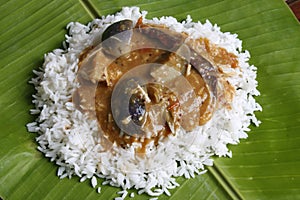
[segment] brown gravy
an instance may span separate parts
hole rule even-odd
[[[143,46],[147,47],[150,43],[159,46],[161,42],[146,36],[142,33],[135,33],[131,41],[134,50],[117,58],[106,68],[105,79],[98,79],[93,82],[88,80],[82,75],[78,75],[78,80],[81,85],[74,94],[73,101],[78,109],[89,114],[97,119],[100,127],[105,137],[111,142],[125,148],[134,143],[140,143],[140,147],[136,148],[136,153],[145,153],[146,147],[150,142],[154,142],[154,145],[158,145],[158,142],[171,134],[175,134],[173,129],[180,126],[187,131],[191,131],[197,126],[202,125],[211,119],[214,110],[211,99],[212,93],[199,72],[189,65],[186,60],[174,53],[158,48],[140,48]],[[198,116],[191,112],[189,113],[179,102],[176,98],[165,100],[164,104],[165,112],[172,117],[173,128],[166,122],[156,133],[149,136],[145,136],[123,133],[114,120],[111,108],[111,97],[115,86],[123,75],[138,66],[149,63],[155,63],[166,64],[181,73],[192,87],[196,97],[200,99]],[[198,45],[205,49],[209,57],[215,65],[222,64],[230,65],[233,69],[239,66],[236,56],[223,49],[210,44],[208,39],[201,39],[195,41],[194,45]],[[88,55],[94,48],[90,47],[82,52],[79,61],[79,68],[86,58],[92,59],[90,62],[94,68],[88,69],[90,73],[99,74],[100,67],[96,63],[101,63],[106,56],[110,56],[102,52],[98,53],[94,56],[88,58]],[[234,96],[234,89],[227,81],[225,84],[221,79],[220,84],[224,83],[224,88],[228,89],[228,91],[221,91],[218,98],[226,99],[228,105]],[[146,104],[145,107],[150,107],[157,103],[149,85],[146,86],[151,102]],[[195,106],[190,98],[185,103],[185,105]],[[167,90],[162,90],[165,94],[159,94],[166,98],[166,93],[172,96]],[[143,78],[151,73],[147,74],[141,74],[138,78]],[[147,117],[145,123],[148,127],[147,122],[152,122]],[[183,120],[181,117],[183,115],[189,116]],[[187,37],[183,33],[181,37]],[[134,48],[137,44],[139,48]],[[98,72],[93,71],[98,70]]]

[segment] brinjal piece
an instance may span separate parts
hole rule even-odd
[[[110,55],[115,57],[119,57],[124,54],[130,52],[131,46],[130,48],[130,43],[133,32],[132,27],[133,29],[133,22],[130,20],[123,20],[116,22],[108,27],[104,32],[102,38],[102,44],[104,52]]]
[[[142,125],[142,122],[144,118],[145,114],[145,99],[141,98],[141,95],[137,94],[133,94],[130,99],[129,104],[129,111],[131,118],[135,124]]]
[[[162,46],[163,47],[167,49],[169,51],[175,51],[183,44],[185,37],[181,36],[183,35],[174,31],[171,31],[167,29],[163,29],[158,27],[153,27],[149,25],[143,25],[142,28],[139,28],[139,31],[148,37],[156,40],[160,42]]]
[[[217,71],[211,63],[203,57],[195,52],[194,51],[193,56],[190,60],[191,65],[199,72],[203,79],[209,87],[210,90],[214,97],[217,97]]]
[[[130,20],[125,19],[127,20],[122,20],[114,23],[107,28],[103,33],[102,37],[102,41],[103,41],[111,37],[124,31],[131,30],[133,27],[133,22]]]

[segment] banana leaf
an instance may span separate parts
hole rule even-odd
[[[255,99],[263,106],[263,112],[257,113],[258,118],[263,122],[260,127],[251,127],[248,139],[242,140],[240,144],[229,146],[233,153],[233,158],[214,158],[215,162],[213,167],[209,167],[207,173],[188,180],[183,178],[177,179],[181,186],[171,191],[172,197],[164,195],[158,199],[300,199],[300,77],[300,25],[283,0],[254,0],[250,1],[240,0],[198,0],[194,1],[182,0],[165,0],[161,1],[135,0],[93,0],[69,1],[59,0],[55,1],[47,0],[0,0],[0,7],[0,190],[0,198],[5,200],[32,199],[113,199],[121,189],[103,185],[100,195],[93,189],[89,181],[79,183],[79,177],[60,179],[56,176],[57,166],[52,163],[37,150],[36,135],[32,133],[28,133],[25,125],[35,119],[29,113],[29,109],[34,107],[31,103],[31,95],[35,93],[34,88],[27,82],[34,76],[31,70],[40,68],[43,62],[43,54],[62,47],[62,42],[67,31],[65,27],[70,21],[78,21],[82,23],[87,23],[96,17],[116,12],[123,6],[137,6],[149,11],[148,17],[157,17],[167,15],[171,15],[180,20],[184,19],[188,14],[196,21],[204,22],[207,18],[213,23],[218,24],[223,32],[237,33],[243,41],[243,47],[251,52],[251,58],[250,63],[258,67],[258,78],[261,95]],[[135,199],[150,199],[148,195],[139,195],[135,193]],[[99,180],[99,185],[104,180]]]

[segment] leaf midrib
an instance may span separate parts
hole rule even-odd
[[[215,162],[214,165],[210,167],[208,167],[208,170],[218,182],[227,193],[232,199],[243,199],[242,196],[236,188],[231,184],[230,185],[229,179],[228,181],[225,175],[221,172]]]

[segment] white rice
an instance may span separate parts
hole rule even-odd
[[[123,189],[120,199],[124,199],[127,194],[127,189],[134,188],[138,190],[138,194],[145,193],[152,196],[158,196],[164,193],[170,195],[169,190],[179,186],[174,177],[182,176],[192,178],[197,174],[205,173],[205,166],[213,166],[212,155],[232,157],[232,152],[227,148],[227,144],[237,144],[243,138],[247,138],[248,127],[252,123],[258,126],[260,122],[255,118],[254,111],[260,111],[261,107],[253,97],[258,95],[256,76],[256,67],[248,63],[250,56],[249,51],[242,51],[242,41],[238,39],[236,34],[222,33],[217,25],[212,25],[208,20],[203,24],[199,22],[193,22],[189,15],[185,21],[180,23],[174,17],[166,17],[150,19],[144,19],[144,22],[167,25],[170,29],[180,32],[184,31],[190,34],[192,38],[206,37],[212,42],[224,48],[238,57],[239,68],[233,69],[236,73],[241,75],[228,80],[237,90],[233,101],[231,110],[221,109],[215,112],[212,118],[207,124],[198,127],[192,132],[186,135],[182,130],[175,137],[171,137],[165,142],[160,144],[156,150],[148,153],[144,160],[135,157],[133,147],[122,151],[115,146],[116,154],[114,156],[109,152],[102,151],[103,147],[99,144],[97,121],[89,120],[84,114],[77,110],[69,100],[78,85],[75,81],[76,73],[78,69],[78,57],[82,50],[99,41],[100,36],[107,26],[122,19],[130,19],[135,22],[141,16],[146,17],[147,11],[140,12],[139,7],[124,7],[121,12],[98,19],[86,25],[75,22],[68,25],[69,33],[66,38],[67,49],[57,49],[45,55],[43,67],[38,71],[34,71],[37,77],[30,80],[38,92],[32,97],[36,108],[31,110],[31,114],[38,114],[36,121],[27,125],[29,131],[38,133],[37,141],[39,145],[38,149],[58,165],[57,175],[61,178],[75,176],[79,176],[81,182],[87,179],[91,179],[91,184],[94,189],[97,185],[96,176],[106,179],[102,185],[109,184]]]
[[[135,194],[132,192],[131,194],[130,192],[130,196],[129,194],[130,198],[134,198]]]
[[[94,189],[97,185],[97,180],[95,176],[93,176],[91,180],[91,184]]]

